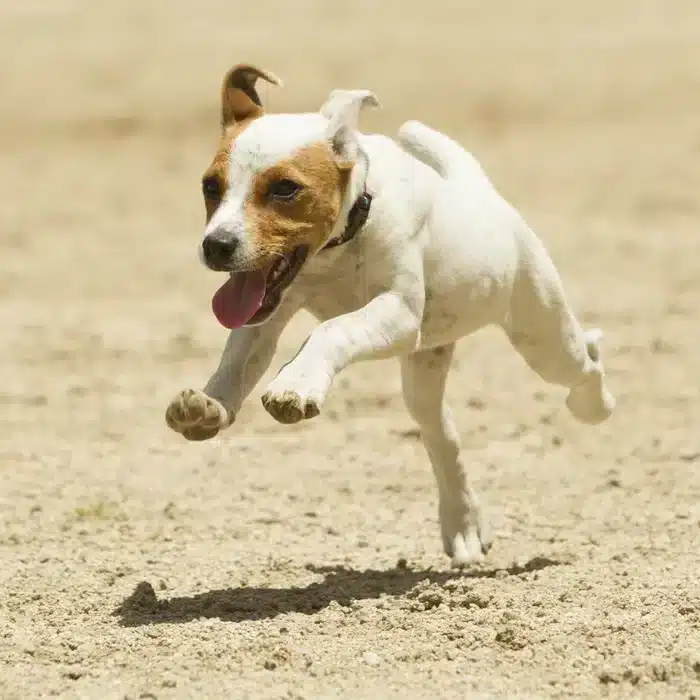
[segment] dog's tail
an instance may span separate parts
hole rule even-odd
[[[475,176],[486,177],[484,172],[477,160],[456,142],[447,136],[429,127],[418,121],[412,120],[404,123],[400,128],[398,134],[398,141],[403,148],[446,179],[462,176]]]

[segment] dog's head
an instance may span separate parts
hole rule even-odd
[[[376,97],[367,90],[334,90],[319,112],[300,114],[265,114],[255,85],[259,78],[280,86],[281,81],[273,74],[248,65],[238,65],[226,74],[222,87],[222,134],[218,150],[202,181],[207,223],[200,253],[204,262],[210,269],[228,272],[230,277],[214,296],[212,308],[222,325],[231,328],[262,323],[276,310],[285,291],[294,280],[309,257],[317,252],[333,234],[347,205],[348,184],[360,152],[355,131],[361,107],[378,104]]]

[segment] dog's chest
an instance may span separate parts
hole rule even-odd
[[[305,273],[299,285],[304,301],[304,307],[321,322],[354,311],[364,306],[375,296],[383,290],[375,280],[375,274],[363,256],[349,256],[344,256],[342,264],[314,265],[313,269]]]

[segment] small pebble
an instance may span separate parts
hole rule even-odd
[[[367,665],[375,667],[379,665],[381,660],[379,656],[375,652],[368,651],[363,654],[363,660]]]

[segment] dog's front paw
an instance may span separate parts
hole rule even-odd
[[[263,405],[270,415],[279,422],[285,424],[293,424],[305,419],[309,419],[319,415],[320,411],[319,402],[312,397],[305,397],[294,391],[284,391],[277,393],[271,391],[267,391],[262,398]]]
[[[293,424],[305,419],[309,419],[318,416],[331,385],[331,375],[324,372],[322,361],[315,365],[308,363],[302,364],[297,360],[282,368],[276,377],[272,380],[262,398],[263,406],[274,419],[283,424]]]
[[[223,428],[229,424],[229,419],[226,409],[217,401],[198,390],[186,389],[177,394],[166,410],[166,422],[171,429],[183,435],[189,441],[202,441],[213,437]]]

